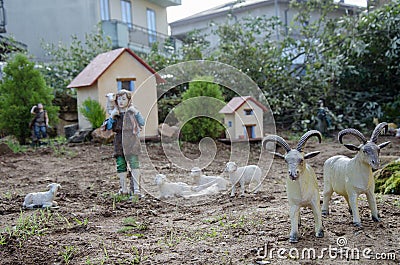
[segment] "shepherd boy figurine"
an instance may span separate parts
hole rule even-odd
[[[140,145],[139,134],[142,127],[145,123],[145,120],[139,111],[131,102],[132,95],[130,91],[126,90],[122,90],[115,94],[114,102],[115,104],[114,108],[111,112],[109,119],[106,119],[105,126],[108,131],[112,129],[115,133],[114,144],[114,155],[116,159],[117,172],[120,182],[120,194],[132,194],[141,196],[140,189],[140,178],[139,161],[138,156],[140,152]],[[130,178],[130,189],[127,182],[127,178]]]

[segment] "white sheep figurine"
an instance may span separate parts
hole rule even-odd
[[[115,106],[115,94],[113,93],[108,93],[104,96],[107,98],[106,103],[106,110],[109,115],[111,115],[111,113]]]
[[[319,154],[319,151],[312,152],[305,154],[302,150],[305,144],[311,137],[316,136],[321,143],[322,136],[320,132],[316,130],[312,130],[305,133],[300,139],[296,149],[292,149],[286,141],[282,137],[275,135],[269,135],[264,138],[262,143],[264,148],[266,148],[266,142],[275,142],[284,148],[287,154],[285,155],[275,152],[271,152],[277,157],[283,159],[286,161],[288,168],[288,175],[286,179],[286,190],[290,209],[289,210],[289,214],[291,222],[291,230],[289,238],[289,242],[294,243],[298,243],[298,226],[300,222],[300,207],[310,207],[313,211],[315,226],[315,233],[316,237],[320,238],[324,236],[320,203],[320,199],[316,175],[313,169],[305,160],[313,157]]]
[[[255,182],[257,186],[255,188],[253,193],[256,194],[261,187],[262,183],[262,171],[258,166],[254,165],[249,165],[242,167],[238,167],[235,162],[227,162],[224,172],[228,173],[231,184],[231,188],[232,188],[230,196],[233,197],[235,196],[236,188],[237,185],[240,184],[240,196],[244,196],[245,190],[245,185],[249,184],[249,185],[253,182]]]
[[[322,212],[325,216],[329,214],[329,202],[333,192],[337,193],[345,198],[353,215],[353,222],[356,227],[361,227],[361,222],[357,202],[360,194],[366,194],[368,202],[372,215],[372,219],[377,222],[379,221],[378,213],[374,191],[375,187],[374,177],[371,171],[378,168],[380,163],[379,158],[379,151],[391,142],[385,142],[378,145],[377,140],[379,135],[383,129],[387,128],[387,123],[383,122],[376,126],[369,141],[366,138],[360,131],[352,128],[345,129],[339,132],[338,137],[339,142],[343,145],[342,138],[346,135],[350,135],[354,136],[362,142],[358,147],[352,144],[344,144],[345,147],[353,151],[357,151],[356,157],[351,158],[341,155],[333,156],[325,161],[323,173],[324,177],[324,184]]]
[[[30,193],[26,195],[24,200],[23,207],[26,208],[30,209],[37,208],[42,208],[53,207],[57,206],[57,202],[54,199],[56,195],[59,188],[61,188],[61,185],[57,183],[52,183],[47,186],[51,190],[44,192],[40,192]]]
[[[193,193],[192,190],[192,186],[182,182],[170,182],[164,174],[157,174],[155,178],[155,183],[158,187],[159,191],[160,194],[158,198],[161,199],[167,199],[175,197],[184,197],[189,195]]]
[[[202,170],[198,167],[195,167],[191,169],[190,177],[191,176],[192,177],[194,181],[197,185],[196,189],[198,190],[202,190],[207,188],[215,184],[216,184],[218,191],[223,191],[227,190],[228,186],[228,181],[222,177],[218,176],[208,176],[203,174]]]

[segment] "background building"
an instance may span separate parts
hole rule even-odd
[[[167,7],[181,4],[181,0],[56,0],[42,0],[38,1],[24,0],[10,0],[4,2],[7,26],[7,35],[11,35],[17,40],[27,45],[28,52],[36,57],[37,61],[46,61],[45,51],[41,48],[41,43],[55,43],[62,42],[68,44],[72,35],[76,35],[78,39],[85,41],[85,34],[93,32],[100,26],[106,35],[111,36],[113,48],[127,47],[137,52],[148,52],[153,43],[157,42],[163,45],[166,41],[174,45],[168,36]]]
[[[276,31],[276,34],[272,36],[274,39],[278,40],[282,38],[282,34],[289,34],[285,30],[293,21],[294,17],[299,11],[289,6],[290,0],[247,0],[245,1],[233,1],[226,4],[215,7],[193,15],[171,23],[169,24],[171,29],[171,36],[184,41],[188,34],[194,30],[198,30],[202,35],[206,35],[206,41],[210,42],[210,47],[212,48],[219,44],[218,37],[212,33],[213,27],[209,25],[227,24],[231,21],[237,21],[250,15],[253,17],[262,16],[266,16],[267,18],[278,17],[281,21],[285,28]],[[332,12],[329,16],[333,18],[345,15],[352,15],[361,10],[358,6],[343,4],[345,3],[339,3],[339,8]],[[316,11],[310,19],[317,19],[320,15]],[[296,32],[292,32],[293,37],[298,37]],[[230,17],[234,20],[229,20]]]

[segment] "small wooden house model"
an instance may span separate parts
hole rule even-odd
[[[219,112],[220,113],[224,114],[224,123],[226,126],[226,138],[231,141],[235,141],[247,139],[254,140],[262,139],[263,135],[263,113],[268,109],[254,98],[250,96],[244,97],[235,97],[230,100],[228,104],[223,107]]]
[[[146,121],[145,127],[141,135],[143,137],[153,137],[158,135],[158,118],[157,95],[156,84],[162,80],[151,67],[138,56],[128,48],[121,48],[100,54],[90,62],[85,69],[82,70],[68,86],[68,88],[74,88],[77,92],[78,115],[79,129],[91,128],[89,121],[80,113],[79,109],[84,101],[89,98],[98,101],[104,109],[106,109],[107,93],[116,93],[123,88],[132,92],[132,100],[134,105],[139,109]]]

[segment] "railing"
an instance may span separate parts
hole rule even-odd
[[[113,42],[113,46],[118,47],[123,47],[128,46],[134,50],[147,53],[150,52],[153,45],[157,44],[159,52],[169,53],[174,51],[178,48],[177,45],[180,45],[180,41],[168,35],[155,31],[149,29],[138,25],[125,23],[121,21],[115,20],[110,20],[108,21],[102,21],[103,30],[106,34],[110,36]]]
[[[164,44],[169,44],[171,37],[162,33],[150,30],[146,28],[137,25],[131,24],[129,26],[128,24],[129,32],[129,41],[130,43],[134,43],[143,47],[146,47],[151,48],[154,43],[158,43],[159,47],[158,47],[160,51],[164,48]]]

